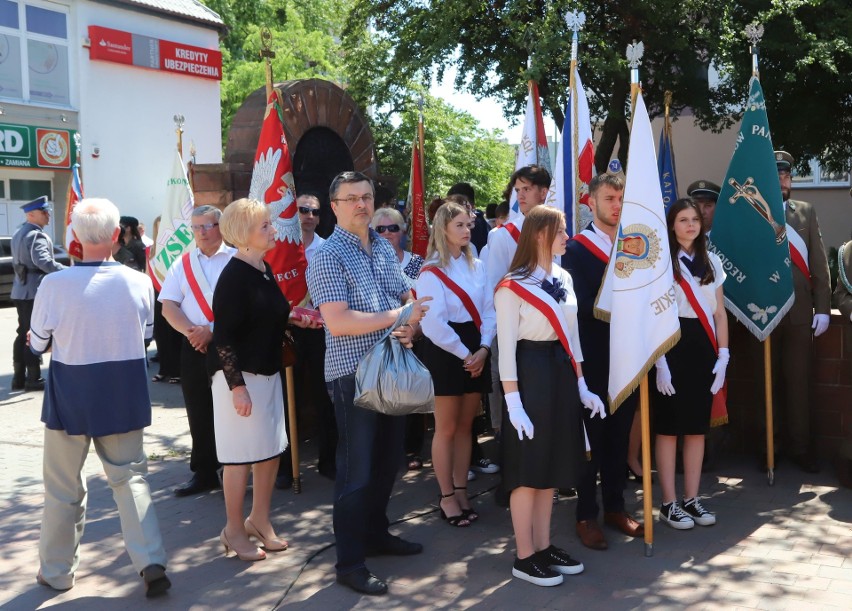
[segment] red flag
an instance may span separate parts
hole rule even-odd
[[[269,98],[257,148],[249,196],[268,205],[273,224],[277,231],[275,247],[266,254],[265,259],[269,263],[280,288],[292,306],[302,306],[307,300],[307,288],[305,274],[307,264],[301,239],[301,232],[295,199],[295,190],[290,153],[283,130],[280,107],[275,90]]]
[[[66,247],[70,255],[81,260],[83,255],[81,243],[75,239],[72,232],[72,225],[71,216],[75,206],[84,197],[83,192],[82,184],[79,173],[80,164],[75,163],[72,168],[72,177],[67,199],[66,214],[66,232],[65,241]]]
[[[425,258],[429,239],[429,231],[426,218],[423,179],[423,161],[420,146],[420,139],[416,138],[413,145],[409,192],[409,201],[412,229],[411,252]],[[422,122],[418,128],[422,130]]]

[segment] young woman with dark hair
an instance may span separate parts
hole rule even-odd
[[[727,321],[722,287],[725,277],[719,257],[707,251],[699,207],[691,198],[676,200],[667,215],[670,250],[675,281],[681,333],[681,339],[668,353],[657,361],[654,412],[656,439],[656,461],[663,496],[659,519],[678,530],[691,529],[697,524],[707,526],[715,524],[716,516],[703,507],[698,496],[704,450],[705,435],[709,428],[713,397],[723,386],[729,357]],[[675,472],[677,437],[683,435],[684,495],[682,502],[678,503],[675,491]]]

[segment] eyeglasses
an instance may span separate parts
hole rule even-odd
[[[346,198],[339,198],[332,200],[338,202],[345,202],[349,204],[356,205],[359,201],[363,201],[366,204],[371,204],[374,200],[374,194],[366,194],[361,196],[350,196]]]
[[[375,228],[378,233],[381,234],[386,232],[395,233],[399,232],[401,228],[399,224],[391,224],[393,225],[382,226],[378,226]]]
[[[315,209],[308,207],[303,206],[299,206],[298,209],[299,213],[313,216],[318,217],[320,216],[320,209]]]
[[[211,223],[199,224],[195,224],[191,225],[191,229],[196,232],[205,231],[211,231],[214,227],[218,227],[220,223],[215,223],[209,222]]]

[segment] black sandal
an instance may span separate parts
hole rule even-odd
[[[441,519],[446,521],[450,526],[457,527],[468,527],[471,525],[471,521],[464,514],[464,510],[461,515],[448,516],[441,506],[441,499],[454,497],[455,493],[453,492],[445,495],[441,493],[438,506],[439,507]]]
[[[470,508],[461,508],[462,515],[471,523],[479,519],[479,515],[474,509]],[[454,493],[458,490],[467,490],[467,487],[454,487]]]

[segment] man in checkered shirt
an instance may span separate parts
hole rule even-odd
[[[360,593],[385,594],[388,586],[366,568],[365,557],[375,555],[410,555],[422,552],[422,545],[406,541],[388,533],[387,506],[403,453],[404,418],[388,416],[354,406],[355,374],[359,361],[395,322],[403,304],[413,300],[391,245],[370,228],[374,207],[373,181],[359,172],[343,172],[334,179],[330,187],[331,206],[338,220],[335,230],[314,255],[307,269],[307,282],[313,303],[319,308],[325,323],[326,344],[325,377],[334,405],[339,435],[333,519],[337,553],[337,581]],[[421,304],[431,297],[415,301],[408,325],[394,332],[403,344],[410,346],[420,320],[429,307]]]

